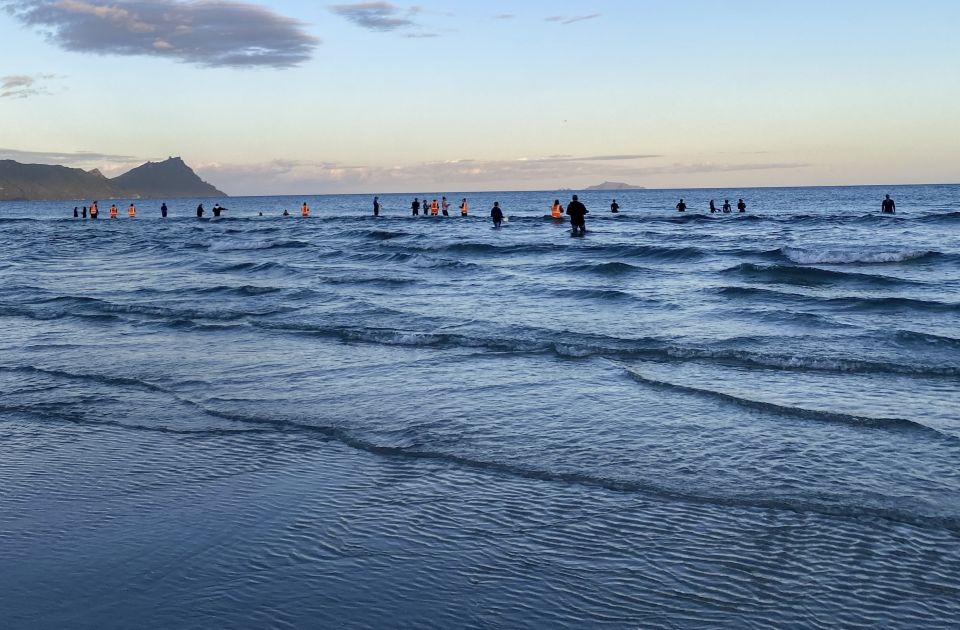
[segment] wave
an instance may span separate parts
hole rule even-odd
[[[769,299],[780,301],[787,301],[843,307],[852,310],[901,310],[905,309],[938,312],[949,312],[960,311],[960,303],[945,302],[912,298],[888,296],[884,297],[858,297],[852,296],[830,297],[823,297],[755,287],[737,286],[724,286],[716,290],[719,295],[736,298],[741,297],[753,297]]]
[[[718,494],[686,487],[674,487],[650,481],[592,474],[584,471],[557,470],[529,464],[503,461],[472,454],[463,454],[451,451],[382,443],[353,429],[335,424],[250,415],[217,409],[183,396],[173,390],[141,380],[97,374],[84,374],[26,366],[22,367],[0,367],[0,371],[24,371],[47,374],[69,379],[143,389],[168,395],[175,400],[213,418],[240,423],[248,427],[262,427],[277,431],[297,431],[314,434],[356,450],[379,456],[400,459],[435,461],[481,472],[546,482],[598,488],[614,492],[642,494],[662,500],[704,505],[810,513],[836,518],[873,517],[925,528],[939,528],[960,532],[960,519],[953,514],[925,513],[879,505],[833,503],[823,498],[783,497],[766,497]],[[89,420],[85,417],[55,415],[67,421],[97,425],[105,424],[132,430],[154,430],[153,427],[110,421]],[[926,429],[923,425],[910,424],[903,429]],[[229,434],[249,431],[219,430],[214,433]],[[155,430],[167,431],[162,427]]]
[[[803,264],[878,264],[925,260],[940,256],[940,252],[930,250],[905,248],[880,250],[876,249],[863,249],[855,247],[846,248],[828,247],[782,247],[779,251],[782,255],[794,263]]]
[[[243,240],[243,239],[218,239],[209,241],[205,244],[210,251],[217,252],[236,251],[259,250],[294,248],[302,248],[309,247],[311,244],[305,241],[288,239]]]
[[[581,299],[585,299],[605,301],[632,300],[636,298],[630,294],[624,291],[613,289],[556,289],[551,292],[554,296]]]
[[[567,266],[562,269],[563,273],[578,273],[583,272],[606,276],[620,275],[651,270],[624,262],[614,261],[615,262],[589,263]]]
[[[929,344],[936,344],[940,345],[944,344],[949,346],[960,347],[960,338],[943,335],[904,330],[898,330],[896,333],[896,338],[902,341],[913,342],[921,342]]]
[[[913,281],[890,276],[862,273],[848,272],[810,267],[802,267],[786,265],[760,265],[752,263],[744,263],[725,269],[721,273],[736,274],[773,283],[794,284],[804,286],[842,282],[852,282],[883,286],[911,285],[920,283]]]

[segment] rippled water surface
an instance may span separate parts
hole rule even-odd
[[[83,221],[67,217],[74,203],[0,203],[0,628],[187,628],[422,627],[582,628],[957,627],[960,606],[960,186],[586,193],[588,234],[578,239],[546,216],[556,193],[471,193],[472,217],[411,218],[408,196],[386,195],[382,218],[369,217],[371,197],[225,198],[226,219],[197,221],[195,200],[169,200],[171,219],[159,219],[158,202],[140,201],[138,219]],[[746,215],[705,214],[709,199],[748,202]],[[510,220],[493,231],[486,213],[498,199]],[[898,215],[879,216],[879,201],[887,191],[898,200]],[[304,201],[312,206],[310,219],[278,216]],[[681,194],[691,209],[683,216],[672,209]],[[618,216],[606,210],[614,195],[623,209]]]

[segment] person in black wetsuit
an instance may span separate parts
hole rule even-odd
[[[375,196],[373,202],[373,212],[374,216],[379,216],[380,212],[380,208],[379,197]]]
[[[577,195],[573,195],[572,200],[568,205],[565,213],[570,216],[572,229],[572,234],[585,234],[585,214],[589,213],[584,204],[580,202]]]
[[[679,202],[676,206],[677,211],[680,212],[685,212],[685,211],[687,207],[683,199],[681,198]]]
[[[730,203],[728,199],[725,199],[725,201],[722,208],[723,213],[728,213],[732,212],[732,208]]]
[[[611,213],[619,213],[619,209],[620,207],[615,198],[613,200],[610,207],[611,211]]]
[[[709,203],[709,207],[710,213],[716,213],[717,211],[716,207],[715,206],[715,202],[712,198]]]
[[[883,213],[888,213],[893,214],[896,210],[895,202],[891,198],[889,194],[887,194],[882,202],[881,208]]]
[[[204,213],[204,209],[202,204],[203,203],[199,204],[197,208],[196,213],[197,218],[202,218]]]
[[[221,216],[221,212],[225,210],[219,203],[216,203],[212,209],[213,215],[215,217],[219,217]]]
[[[746,210],[746,205],[742,198],[738,200],[737,208],[740,213],[744,213]]]
[[[73,216],[74,218],[78,218],[79,214],[78,213],[78,207],[75,206],[73,210]]]
[[[419,216],[420,204],[419,199],[415,198],[411,205],[412,213],[413,216]]]
[[[168,209],[166,203],[164,202],[161,207],[161,217],[163,218],[167,218],[168,214]]]
[[[491,211],[491,215],[493,223],[495,228],[500,228],[504,217],[502,210],[500,207],[499,202],[495,202],[493,207]]]
[[[86,219],[87,217],[87,208],[88,207],[84,206],[82,208],[82,218]]]

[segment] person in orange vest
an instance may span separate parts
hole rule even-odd
[[[306,202],[304,202],[302,206],[301,211],[302,217],[308,217],[309,215],[309,208]]]
[[[131,203],[128,209],[128,216],[133,219],[136,215],[136,211],[135,204]]]
[[[117,217],[117,208],[115,204],[112,204],[109,210],[109,215],[110,219],[116,219]]]
[[[438,216],[439,212],[439,205],[436,199],[434,199],[431,204],[431,216]]]
[[[556,221],[562,222],[563,213],[563,209],[561,203],[556,199],[551,209],[551,214],[552,218]]]
[[[97,201],[94,201],[92,205],[90,207],[90,218],[93,219],[97,219],[98,217],[98,210]]]
[[[464,217],[468,216],[468,203],[466,198],[463,198],[461,203],[459,207],[460,207],[461,216]]]

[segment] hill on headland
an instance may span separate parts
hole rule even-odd
[[[0,200],[52,200],[137,198],[226,197],[227,195],[202,179],[178,157],[160,162],[148,162],[112,179],[106,178],[97,168],[87,172],[82,169],[51,165],[24,164],[11,160],[0,160]]]
[[[632,185],[620,182],[605,181],[601,184],[588,187],[583,190],[641,190],[645,187]]]

